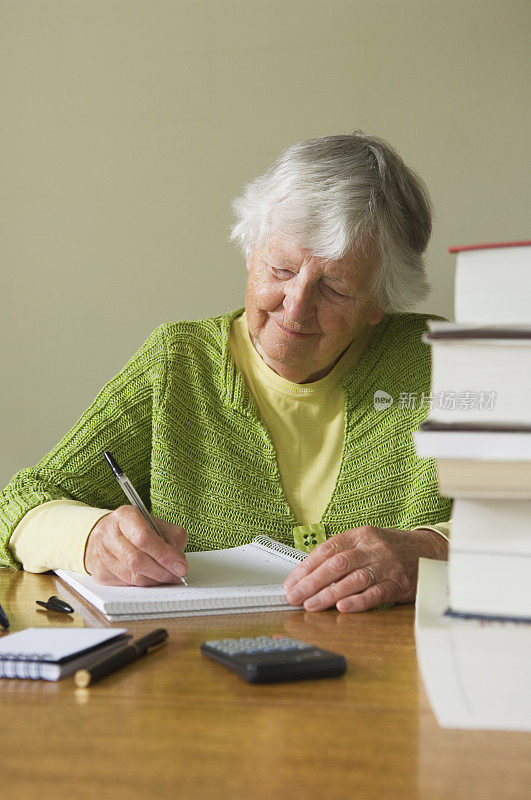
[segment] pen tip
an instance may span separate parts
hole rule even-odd
[[[104,451],[104,456],[108,464],[112,470],[116,474],[122,474],[122,470],[115,459],[113,455],[110,451]]]

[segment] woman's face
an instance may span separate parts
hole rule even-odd
[[[379,324],[383,315],[374,302],[367,288],[369,277],[378,257],[375,246],[367,248],[365,252],[360,248],[338,260],[328,260],[313,257],[309,251],[272,236],[263,248],[254,249],[247,260],[248,277],[246,295],[246,312],[248,328],[253,344],[266,363],[279,375],[293,382],[302,383],[317,380],[328,373],[352,341],[369,326]]]

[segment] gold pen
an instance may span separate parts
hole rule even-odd
[[[164,644],[168,637],[167,629],[156,629],[108,657],[91,664],[87,667],[76,671],[74,678],[77,687],[84,688],[148,653]]]

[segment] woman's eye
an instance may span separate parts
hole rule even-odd
[[[322,285],[322,290],[324,290],[326,294],[327,294],[332,297],[341,298],[345,297],[346,296],[338,292],[331,287],[327,285]]]
[[[280,280],[288,280],[292,278],[295,273],[290,270],[275,267],[271,265],[268,265],[276,278]],[[333,298],[341,299],[346,296],[336,291],[330,286],[326,284],[320,284],[320,288],[324,295]]]
[[[275,276],[282,279],[287,279],[291,278],[293,274],[290,270],[275,268],[276,267],[271,267],[272,270]]]

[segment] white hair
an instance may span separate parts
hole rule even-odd
[[[391,312],[411,309],[430,292],[422,256],[431,235],[431,205],[426,186],[386,141],[358,130],[349,135],[335,135],[298,142],[287,148],[266,172],[246,185],[241,196],[233,200],[232,206],[237,218],[229,238],[238,242],[245,257],[255,248],[263,246],[272,234],[291,240],[320,258],[336,261],[357,245],[364,247],[371,238],[376,241],[381,257],[372,277],[371,287],[380,310]]]

